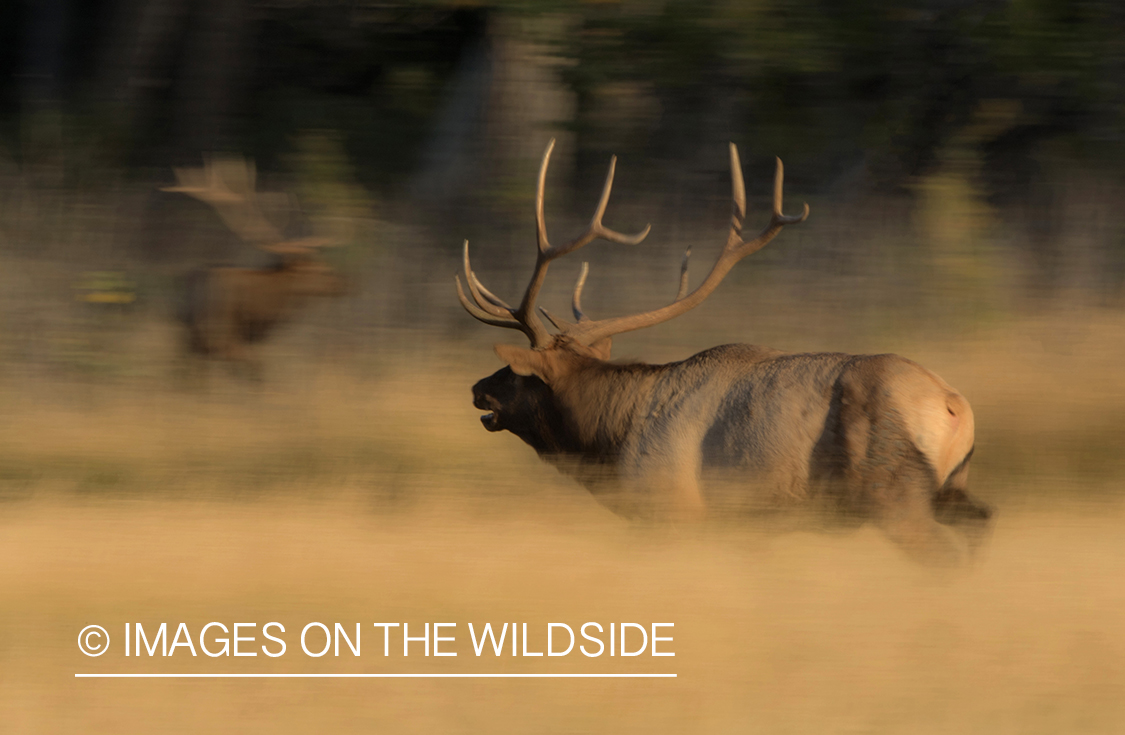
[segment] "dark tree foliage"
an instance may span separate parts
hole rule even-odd
[[[0,145],[18,159],[29,154],[23,121],[45,106],[64,113],[71,138],[95,138],[102,154],[118,165],[160,165],[197,160],[200,148],[243,152],[256,157],[266,170],[292,146],[292,138],[304,130],[328,130],[341,137],[362,181],[375,188],[390,186],[412,168],[463,44],[481,34],[485,10],[435,4],[339,2],[260,2],[252,0],[64,0],[0,3]],[[155,50],[136,45],[146,31]],[[226,88],[228,100],[215,97],[216,87]],[[217,8],[227,17],[215,19]]]
[[[640,153],[642,161],[689,163],[723,137],[743,142],[748,156],[784,156],[807,186],[827,185],[859,169],[870,186],[897,191],[933,169],[950,143],[968,144],[984,162],[981,175],[996,204],[1025,197],[1044,145],[1064,146],[1076,158],[1112,168],[1121,163],[1125,108],[1125,5],[1115,0],[635,0],[624,2],[565,3],[552,0],[511,0],[488,7],[445,2],[208,0],[25,0],[0,4],[0,145],[20,156],[20,121],[43,97],[53,101],[120,163],[162,165],[195,154],[201,145],[245,151],[270,167],[299,130],[324,128],[340,135],[361,179],[370,186],[392,187],[416,166],[466,44],[487,37],[488,17],[499,13],[566,14],[576,32],[553,41],[578,102],[575,119],[557,121],[577,131],[580,171],[599,169],[607,149]],[[207,85],[229,87],[220,123],[192,137],[183,130],[201,105],[216,104],[198,85],[200,49],[210,42],[236,46],[240,69],[210,69]],[[141,85],[112,67],[140,63],[122,42],[152,8],[163,8],[170,19],[156,66]],[[219,35],[210,25],[216,8],[240,7]],[[995,109],[1007,110],[1004,120],[987,117]]]
[[[991,100],[1009,100],[1019,109],[1012,119],[983,132],[977,144],[988,162],[987,180],[998,197],[1013,193],[1012,185],[1027,181],[1038,145],[1064,137],[1079,153],[1102,160],[1120,161],[1125,97],[1125,6],[1109,0],[995,0],[989,1],[927,0],[891,3],[863,0],[778,0],[756,3],[672,0],[661,3],[592,5],[585,10],[581,35],[564,51],[577,61],[567,77],[584,103],[577,127],[589,148],[607,134],[605,122],[588,114],[599,89],[618,82],[645,86],[659,99],[660,114],[646,134],[625,139],[652,156],[669,155],[672,147],[687,148],[712,118],[725,116],[730,134],[789,160],[816,163],[823,184],[861,163],[875,186],[896,188],[933,168],[943,147],[975,122]]]

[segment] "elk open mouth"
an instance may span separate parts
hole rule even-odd
[[[481,396],[475,397],[473,403],[476,408],[488,410],[488,413],[483,414],[480,418],[482,425],[490,432],[501,431],[499,407],[497,401],[489,395]]]

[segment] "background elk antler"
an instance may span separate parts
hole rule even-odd
[[[174,168],[177,186],[163,187],[162,191],[186,194],[211,206],[229,229],[245,242],[259,247],[279,243],[283,238],[279,230],[266,219],[259,206],[256,188],[256,168],[253,162],[240,158],[213,157],[208,159],[203,168]]]
[[[202,168],[175,168],[174,172],[178,182],[176,186],[163,187],[162,191],[186,194],[211,206],[226,226],[243,241],[265,251],[280,255],[300,255],[331,244],[329,238],[311,237],[285,241],[281,231],[267,220],[261,205],[261,195],[256,188],[256,167],[254,162],[240,157],[210,157]]]

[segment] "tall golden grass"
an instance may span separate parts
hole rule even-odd
[[[1114,732],[1125,716],[1121,576],[1125,571],[1120,510],[1020,512],[1006,516],[982,565],[964,576],[939,580],[901,560],[873,531],[844,537],[795,534],[775,538],[737,532],[671,537],[631,529],[586,508],[554,504],[485,513],[433,509],[380,517],[353,503],[177,501],[88,503],[37,501],[6,513],[0,536],[4,673],[0,683],[0,716],[7,732],[529,732]],[[674,659],[474,659],[465,639],[465,622],[570,622],[586,622],[674,622]],[[209,622],[285,622],[290,650],[282,659],[189,659],[181,649],[172,659],[122,659],[121,623],[187,622],[194,634]],[[92,680],[71,678],[77,672],[214,672],[675,672],[675,680]],[[371,622],[458,622],[458,658],[399,657],[384,659]],[[308,659],[296,651],[295,632],[312,620],[364,625],[363,657]],[[106,626],[118,646],[103,658],[87,659],[74,648],[78,630],[94,621]]]

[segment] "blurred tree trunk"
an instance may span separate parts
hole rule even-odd
[[[171,86],[176,54],[190,7],[190,0],[119,0],[112,14],[113,19],[101,55],[103,69],[100,76],[102,89],[113,113],[113,120],[125,142],[131,142],[146,132],[157,116],[157,107],[161,93]]]
[[[233,149],[252,57],[249,0],[120,0],[115,9],[113,26],[102,53],[106,70],[101,74],[125,140],[134,141],[162,123],[161,116],[171,114],[171,137],[161,140],[171,147],[170,157],[179,161],[194,160],[201,151]],[[163,108],[169,88],[173,92],[170,112]]]
[[[58,81],[64,66],[64,52],[67,33],[68,13],[66,0],[42,0],[30,4],[26,41],[24,45],[23,74],[24,99],[30,101],[33,105],[45,100],[53,100],[58,94]]]
[[[21,117],[21,154],[26,170],[35,172],[35,177],[45,183],[60,183],[62,172],[62,132],[60,114],[60,81],[65,65],[65,54],[69,15],[66,0],[43,0],[30,4],[26,40],[22,62]]]
[[[1062,243],[1063,221],[1058,200],[1052,186],[1053,182],[1044,182],[1032,188],[1022,206],[1027,251],[1030,255],[1031,265],[1028,275],[1027,289],[1031,296],[1046,303],[1057,293],[1063,282],[1067,264],[1063,256]]]
[[[482,36],[467,43],[451,80],[446,86],[444,93],[445,100],[437,114],[431,139],[423,153],[421,165],[410,187],[412,196],[424,203],[444,203],[471,189],[476,182],[477,171],[483,158],[483,131],[491,80],[491,60],[487,38]]]
[[[433,204],[470,200],[476,205],[505,205],[509,192],[517,199],[531,199],[535,167],[549,138],[557,137],[552,172],[570,171],[574,156],[573,136],[563,128],[574,120],[576,107],[573,94],[560,77],[557,57],[551,53],[551,44],[562,39],[575,24],[569,15],[528,16],[492,11],[482,40],[468,45],[440,113],[421,170],[413,186],[414,195]]]
[[[552,159],[554,171],[570,171],[574,154],[573,134],[564,129],[575,119],[576,105],[573,93],[562,81],[559,71],[560,59],[552,53],[552,46],[563,40],[577,24],[575,17],[559,14],[545,14],[535,17],[511,14],[494,14],[489,25],[489,35],[492,52],[492,79],[486,135],[492,176],[501,179],[526,176],[529,161],[533,169],[550,137],[558,139]]]

